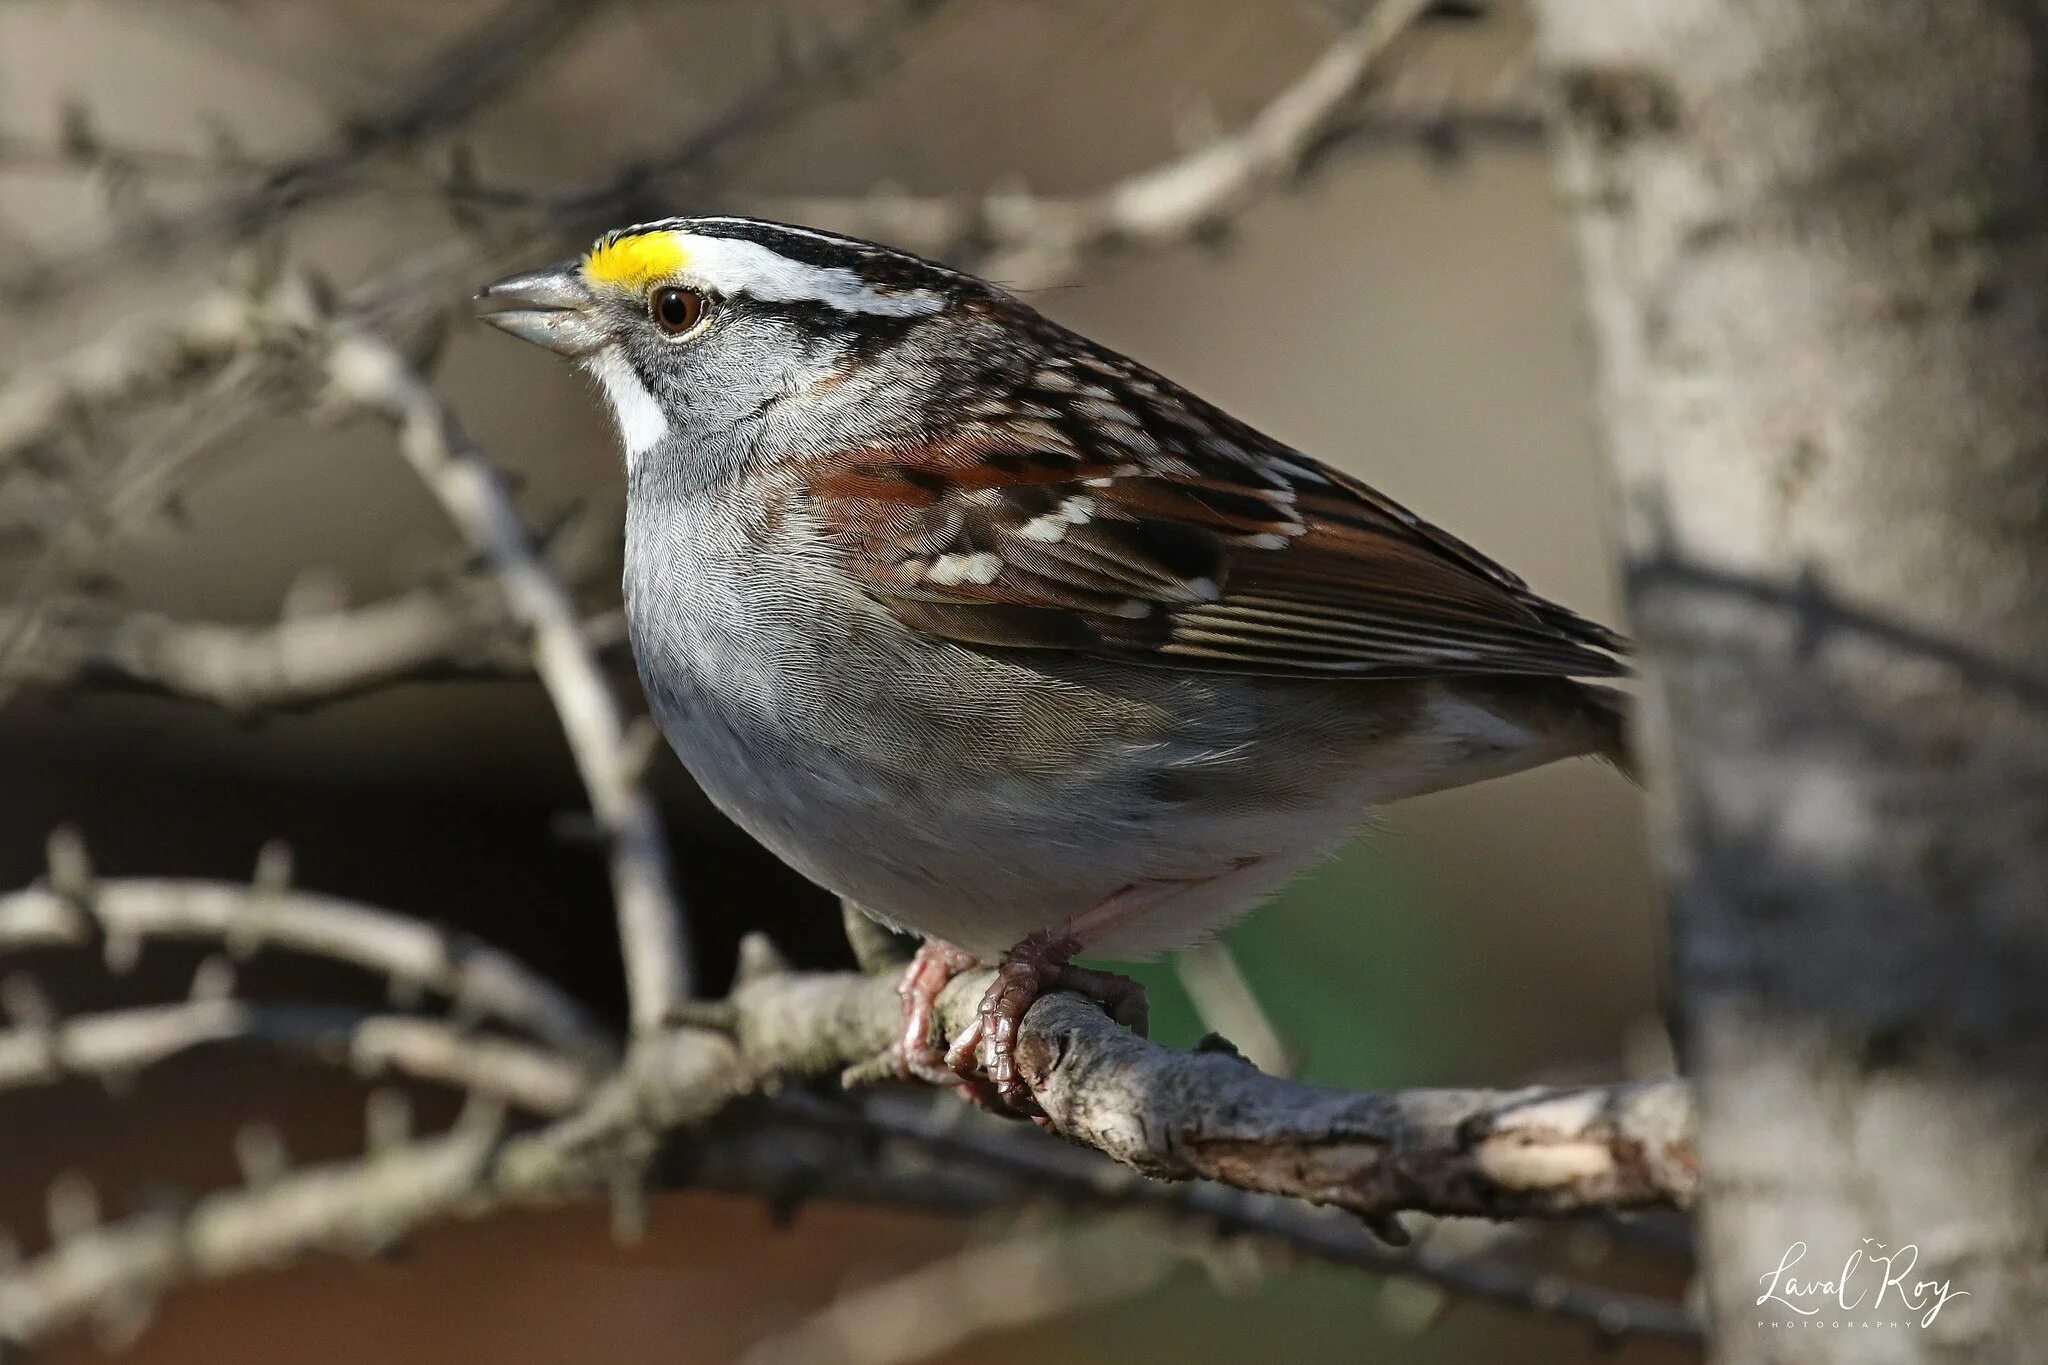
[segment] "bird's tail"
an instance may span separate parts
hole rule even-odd
[[[1613,688],[1596,684],[1574,683],[1574,710],[1587,738],[1587,753],[1610,763],[1631,780],[1641,783],[1633,746],[1630,741],[1628,721],[1631,699],[1625,694]]]

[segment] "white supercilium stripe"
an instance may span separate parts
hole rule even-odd
[[[927,290],[884,292],[870,287],[855,271],[844,267],[821,267],[798,262],[752,241],[690,234],[685,237],[687,260],[681,278],[719,294],[742,294],[765,301],[805,301],[821,303],[848,312],[887,316],[911,316],[936,312],[944,306],[944,297]]]

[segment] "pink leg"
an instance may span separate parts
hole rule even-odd
[[[1171,881],[1150,881],[1129,885],[1072,920],[1059,932],[1044,931],[1030,935],[1008,954],[979,1009],[975,1025],[961,1035],[946,1055],[945,1063],[963,1078],[972,1078],[978,1065],[1001,1098],[1020,1112],[1031,1113],[1038,1107],[1016,1065],[1016,1042],[1024,1015],[1041,995],[1055,989],[1069,989],[1099,1001],[1117,1021],[1144,1035],[1148,1011],[1142,987],[1126,976],[1071,965],[1070,958],[1119,927],[1216,877]],[[1233,875],[1259,860],[1249,858],[1221,876]]]

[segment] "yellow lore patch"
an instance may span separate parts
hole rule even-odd
[[[685,234],[674,231],[655,231],[625,237],[599,245],[585,257],[582,268],[587,280],[628,289],[636,289],[673,275],[687,264],[689,254],[684,242]]]

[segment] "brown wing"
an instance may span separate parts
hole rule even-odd
[[[1000,408],[919,444],[858,451],[810,473],[806,486],[851,572],[905,623],[965,643],[1072,650],[1188,668],[1281,674],[1394,678],[1459,674],[1618,675],[1623,639],[1530,592],[1515,575],[1361,483],[1276,444],[1145,372],[1096,357],[1045,366]]]

